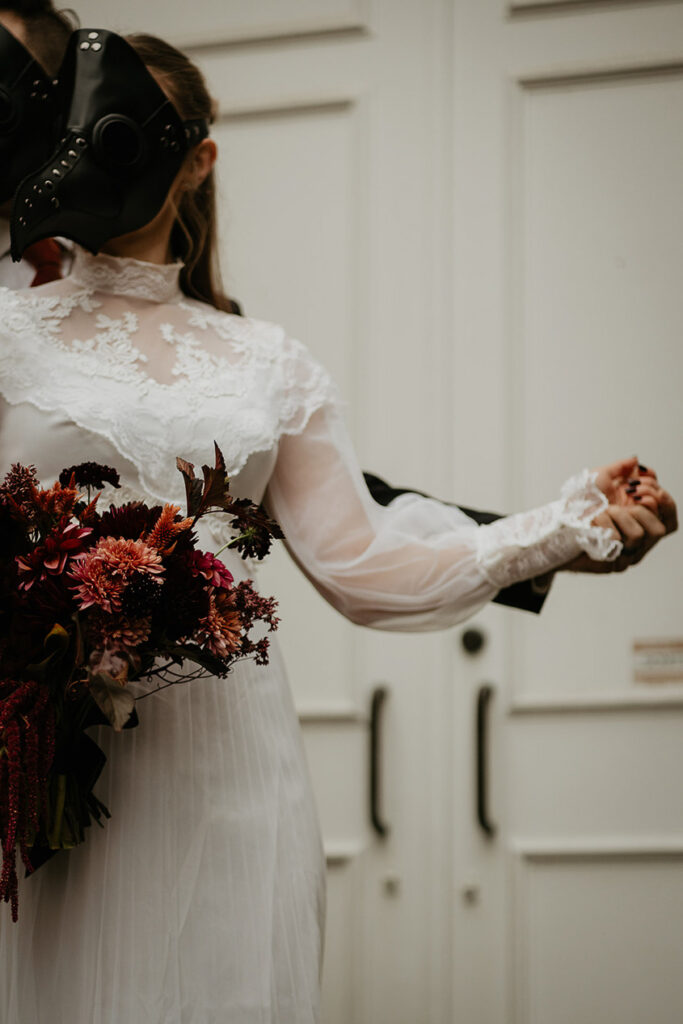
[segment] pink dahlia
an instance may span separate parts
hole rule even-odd
[[[120,611],[122,597],[128,583],[141,575],[148,576],[161,586],[164,569],[160,554],[141,540],[105,537],[90,551],[77,558],[70,574],[76,582],[74,588],[81,611],[95,604],[107,612]]]

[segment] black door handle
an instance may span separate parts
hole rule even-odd
[[[385,838],[389,833],[390,829],[388,824],[381,818],[381,755],[382,751],[381,738],[382,711],[389,691],[383,686],[377,686],[372,695],[370,719],[369,725],[370,745],[369,796],[370,817],[373,828],[380,837]]]
[[[476,719],[476,763],[475,767],[476,783],[476,812],[478,824],[487,837],[492,837],[496,831],[496,826],[490,821],[488,807],[488,710],[489,704],[494,694],[494,688],[486,683],[480,687],[477,696]]]

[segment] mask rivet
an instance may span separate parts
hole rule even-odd
[[[56,209],[58,209],[60,205],[59,201],[57,197],[53,197],[52,196],[51,201],[52,206]]]
[[[33,189],[34,192],[39,192],[40,190],[38,185],[36,184],[34,184]]]
[[[63,159],[60,162],[63,167],[68,168],[69,168],[70,165],[69,165],[68,161],[67,161]]]
[[[48,99],[48,93],[43,93],[41,96],[41,100],[45,101],[46,100]]]
[[[29,206],[31,205],[31,201],[29,198],[25,198],[24,203],[25,201],[25,205]]]
[[[96,42],[92,44],[91,49],[94,51],[99,51],[101,48],[101,44],[98,42]]]
[[[76,158],[78,154],[75,150],[70,149],[68,152],[68,156],[73,157],[71,158]]]
[[[30,97],[31,99],[35,99],[37,96],[37,92],[33,91],[32,93],[31,91]]]
[[[41,84],[41,80],[37,79],[39,80],[34,80],[33,85],[34,89],[36,89],[40,87],[42,83]]]
[[[19,219],[19,223],[23,226],[27,225],[26,224],[26,221],[24,217],[20,217]]]
[[[85,138],[79,137],[74,141],[76,141],[76,145],[82,147],[86,146],[86,142]]]
[[[52,171],[53,175],[57,178],[61,177],[61,171],[57,168],[53,168]]]
[[[43,193],[43,189],[39,187],[37,189],[37,193],[40,195],[44,194]]]
[[[90,43],[86,41],[84,41],[80,44],[80,48],[82,51],[86,51],[90,49]]]
[[[98,37],[98,32],[94,31],[93,31],[88,34],[88,38],[92,40],[93,39],[97,39]]]
[[[46,179],[44,182],[44,187],[50,190],[52,190],[54,186],[52,181],[50,179]]]

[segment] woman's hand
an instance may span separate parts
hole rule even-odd
[[[632,457],[598,468],[596,482],[607,498],[609,505],[631,507],[642,506],[657,514],[662,495],[671,498],[661,489],[655,471],[639,463],[636,455]]]

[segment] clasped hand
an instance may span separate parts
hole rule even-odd
[[[609,504],[605,510],[594,518],[593,524],[609,529],[623,544],[622,554],[615,561],[597,562],[584,553],[562,568],[570,571],[600,573],[621,572],[640,561],[662,537],[674,532],[678,526],[676,505],[671,495],[660,486],[655,471],[639,463],[636,456],[597,469],[596,483],[605,495]]]

